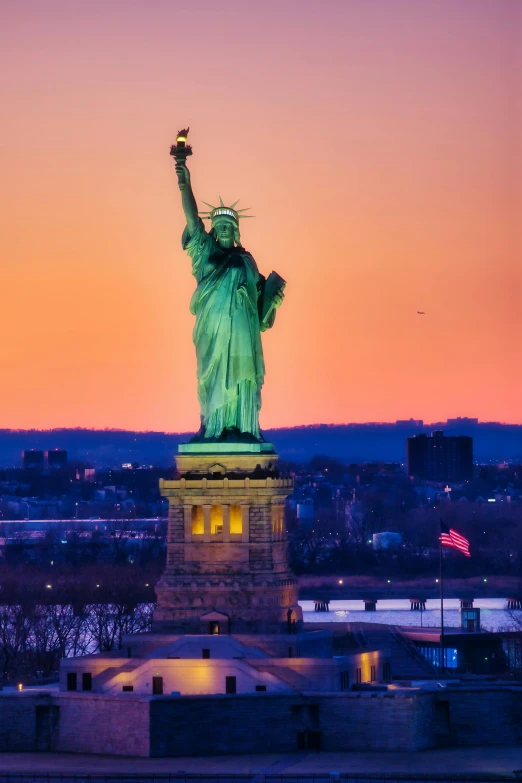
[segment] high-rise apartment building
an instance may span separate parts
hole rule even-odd
[[[44,453],[42,450],[38,450],[30,449],[22,452],[22,465],[25,470],[38,470],[42,471],[44,468]]]
[[[53,470],[64,469],[67,465],[68,459],[68,455],[67,450],[59,449],[54,449],[46,452],[46,464],[48,469]]]
[[[429,436],[422,434],[407,438],[407,465],[408,475],[417,477],[428,481],[443,482],[459,482],[470,480],[473,474],[473,438],[466,436],[444,436],[443,431],[435,431]]]

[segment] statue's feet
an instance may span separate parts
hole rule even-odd
[[[224,429],[218,437],[206,437],[204,425],[202,425],[200,429],[189,442],[192,443],[234,443],[252,444],[265,443],[262,433],[258,439],[253,433],[242,432],[237,428]]]

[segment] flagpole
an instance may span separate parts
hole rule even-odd
[[[442,533],[442,523],[441,521],[440,530],[440,572],[439,576],[440,588],[440,614],[441,618],[440,641],[441,667],[441,671],[444,671],[444,620],[443,597],[443,556]]]

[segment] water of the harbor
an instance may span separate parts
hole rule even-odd
[[[399,626],[440,627],[440,599],[430,599],[426,600],[426,611],[411,611],[409,599],[385,599],[377,601],[377,611],[365,611],[363,600],[334,600],[330,602],[328,612],[314,612],[314,601],[304,600],[299,602],[303,612],[304,622],[356,622],[381,623]],[[475,599],[473,606],[480,609],[480,620],[482,629],[490,631],[522,630],[522,610],[506,611],[507,601],[501,598]],[[444,599],[444,627],[461,627],[460,599]]]

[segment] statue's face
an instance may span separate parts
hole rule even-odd
[[[234,221],[226,218],[222,218],[213,222],[213,227],[219,244],[224,248],[231,248],[234,244],[236,228]]]

